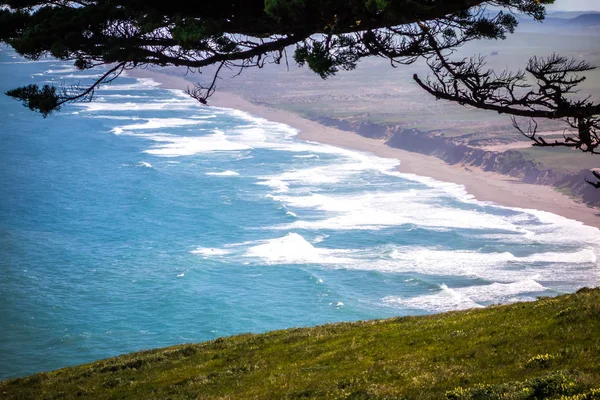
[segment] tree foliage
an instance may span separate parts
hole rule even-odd
[[[242,71],[247,68],[264,66],[268,62],[288,62],[288,52],[299,65],[306,65],[324,79],[341,71],[354,69],[362,58],[374,56],[387,58],[393,66],[412,63],[419,58],[426,58],[432,72],[427,79],[414,75],[415,82],[435,97],[514,116],[563,120],[570,130],[562,141],[549,142],[538,136],[533,121],[526,132],[514,124],[538,146],[567,146],[593,153],[598,152],[599,106],[588,99],[576,100],[572,95],[576,86],[584,79],[576,74],[590,70],[592,66],[557,56],[531,59],[526,69],[515,73],[488,70],[482,57],[452,61],[451,56],[454,49],[470,41],[484,39],[502,39],[514,31],[517,24],[515,13],[525,14],[539,21],[543,20],[546,6],[555,0],[242,0],[193,2],[182,0],[155,3],[138,0],[107,0],[49,1],[13,0],[0,3],[0,40],[10,45],[20,54],[32,60],[48,55],[71,61],[80,71],[108,65],[108,71],[89,87],[52,88],[30,85],[7,92],[44,116],[72,101],[91,100],[97,87],[114,79],[125,70],[153,65],[186,67],[195,72],[214,64],[218,73],[224,69]],[[216,75],[208,86],[197,84],[186,92],[203,103],[215,91]]]
[[[513,31],[517,22],[511,11],[525,13],[540,21],[544,16],[544,4],[554,0],[348,0],[234,0],[226,2],[191,2],[179,0],[156,3],[137,0],[79,1],[44,1],[17,0],[0,3],[0,40],[9,44],[21,55],[34,60],[45,55],[73,61],[78,69],[89,69],[107,64],[120,63],[120,70],[150,65],[186,67],[195,70],[211,65],[220,65],[231,68],[261,67],[266,62],[280,62],[287,56],[286,49],[295,45],[293,57],[300,65],[306,65],[323,78],[333,75],[339,71],[353,69],[361,58],[372,56],[386,57],[395,64],[410,63],[419,57],[435,54],[424,31],[443,38],[439,45],[442,50],[455,48],[468,41],[486,38],[498,39]],[[501,6],[504,11],[497,13],[484,12],[487,5]],[[59,103],[72,97],[57,92]]]

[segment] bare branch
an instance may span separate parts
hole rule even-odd
[[[78,85],[63,88],[62,95],[59,99],[58,105],[59,107],[66,103],[81,101],[92,101],[97,87],[102,84],[110,83],[119,77],[122,73],[126,66],[127,62],[121,62],[116,65],[105,73],[86,89],[82,90]]]
[[[567,147],[594,154],[599,153],[600,141],[598,134],[600,127],[600,105],[587,98],[578,100],[573,98],[577,88],[585,79],[580,73],[591,71],[596,68],[588,64],[554,54],[545,58],[531,57],[525,70],[512,73],[505,71],[498,73],[486,67],[485,59],[481,56],[451,62],[437,44],[438,39],[432,34],[427,32],[430,44],[436,54],[427,61],[432,73],[425,81],[415,74],[413,78],[419,86],[437,98],[452,101],[464,105],[510,115],[514,126],[519,132],[534,142],[533,146],[548,147]],[[568,127],[568,135],[565,131],[564,140],[550,142],[537,135],[536,117],[563,121]],[[516,116],[530,118],[529,130],[523,132],[515,118]],[[526,73],[532,78],[535,84],[531,84]]]
[[[213,79],[210,86],[206,87],[199,84],[194,84],[193,88],[188,87],[184,92],[204,105],[207,105],[207,99],[213,94],[216,89],[216,82],[219,77],[219,74],[222,68],[226,64],[222,61],[214,74]]]
[[[586,177],[585,179],[586,183],[587,183],[598,189],[600,188],[600,173],[594,170],[591,170],[592,173],[597,180],[596,182],[589,181]]]

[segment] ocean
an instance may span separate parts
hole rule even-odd
[[[94,102],[70,105],[46,120],[4,95],[0,96],[1,129],[0,172],[0,380],[45,371],[138,350],[213,339],[222,336],[336,322],[434,313],[552,296],[599,284],[600,230],[546,212],[509,208],[475,200],[461,186],[397,172],[398,161],[296,139],[296,129],[231,109],[201,106],[178,91],[161,89],[153,80],[123,77],[99,91]],[[1,92],[27,83],[84,83],[93,78],[90,72],[77,72],[70,64],[48,59],[29,63],[4,46],[0,50]]]

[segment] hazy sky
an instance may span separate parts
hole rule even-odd
[[[561,10],[570,11],[589,11],[593,10],[600,11],[600,0],[556,0],[554,5],[548,6],[548,10],[553,11]]]

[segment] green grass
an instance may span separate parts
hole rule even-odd
[[[600,289],[584,289],[574,294],[530,302],[428,316],[325,325],[312,328],[292,329],[257,335],[247,334],[200,343],[141,352],[0,383],[0,399],[110,398],[169,399],[308,399],[546,399],[600,399]]]
[[[580,151],[562,147],[553,148],[529,147],[528,148],[515,150],[521,153],[526,160],[532,160],[536,162],[541,169],[551,169],[559,171],[578,172],[584,169],[596,168],[600,167],[600,157],[592,154],[584,154]]]

